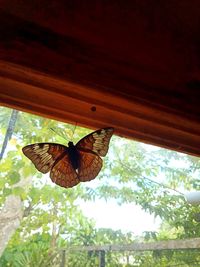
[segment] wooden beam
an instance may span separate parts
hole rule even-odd
[[[198,1],[185,3],[175,0],[172,5],[169,0],[161,5],[152,2],[151,9],[148,1],[137,1],[127,0],[126,5],[123,0],[117,0],[113,2],[89,0],[85,2],[80,0],[54,1],[50,4],[47,0],[41,1],[31,1],[3,0],[0,9],[0,104],[55,119],[74,123],[91,128],[97,128],[107,126],[112,126],[116,128],[115,133],[121,136],[195,155],[200,156],[200,110],[199,105],[200,93],[199,42],[200,14]]]
[[[107,89],[101,89],[83,85],[72,81],[60,79],[51,75],[39,72],[32,69],[0,60],[0,104],[6,106],[58,120],[69,122],[95,129],[107,126],[112,126],[116,129],[115,134],[132,139],[149,143],[187,153],[195,155],[200,155],[200,151],[199,147],[200,141],[200,122],[185,117],[184,118],[179,114],[175,114],[167,110],[163,110],[158,106],[152,106],[140,101],[133,96],[130,98],[118,93],[115,94]]]
[[[161,241],[146,243],[134,243],[130,244],[112,245],[100,245],[85,246],[80,246],[72,247],[65,250],[72,251],[116,251],[120,252],[129,251],[143,251],[164,250],[175,250],[196,249],[200,249],[200,238],[191,238],[193,239],[175,240]]]

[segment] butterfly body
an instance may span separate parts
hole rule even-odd
[[[74,171],[75,169],[77,173],[80,166],[80,154],[78,150],[74,144],[72,143],[74,142],[69,142],[68,145],[68,149],[69,159],[74,169]]]
[[[101,158],[107,154],[109,143],[114,130],[113,128],[103,128],[88,135],[83,138],[75,145],[71,142],[68,143],[68,147],[63,145],[54,143],[42,143],[34,144],[26,146],[22,149],[23,153],[30,159],[38,170],[43,173],[46,173],[50,171],[50,177],[53,182],[63,187],[67,188],[72,187],[76,185],[80,182],[90,181],[96,177],[100,171],[103,163]]]

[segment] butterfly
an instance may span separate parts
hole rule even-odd
[[[103,164],[101,157],[103,157],[107,155],[110,140],[113,134],[114,129],[110,127],[108,128],[103,128],[91,133],[83,138],[75,145],[70,141],[67,146],[59,144],[53,143],[38,143],[25,146],[22,150],[25,156],[29,158],[33,163],[37,170],[45,174],[50,171],[50,177],[53,182],[62,187],[69,188],[74,186],[81,182],[89,181],[93,179],[97,176],[101,169]]]

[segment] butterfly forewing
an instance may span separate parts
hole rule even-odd
[[[50,171],[53,165],[58,158],[64,153],[67,148],[67,147],[64,146],[59,144],[45,143],[37,143],[39,144],[34,144],[26,146],[22,149],[23,153],[30,159],[38,170],[43,173],[46,173]]]
[[[109,146],[110,139],[113,133],[114,129],[110,127],[111,128],[103,128],[92,133],[81,139],[76,145],[76,147],[81,149],[90,150],[96,153],[100,156],[104,156],[107,154]]]
[[[55,163],[51,170],[50,175],[51,180],[55,183],[65,188],[72,187],[78,184],[81,181],[78,179],[78,175],[77,173],[72,166],[71,162],[70,161],[68,152],[66,152],[66,153],[62,158],[55,162]]]
[[[91,152],[91,153],[80,150],[79,149],[80,159],[80,165],[78,170],[78,174],[80,181],[84,182],[85,181],[89,181],[93,179],[97,176],[100,171],[102,167],[102,159],[96,154]]]

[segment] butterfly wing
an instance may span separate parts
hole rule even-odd
[[[80,150],[79,149],[80,161],[80,165],[78,171],[78,177],[81,182],[89,181],[93,179],[97,176],[100,171],[102,167],[102,159],[95,153],[91,152],[87,152]]]
[[[35,166],[37,170],[43,173],[46,173],[50,171],[52,167],[56,160],[64,154],[67,148],[66,146],[58,144],[48,143],[37,143],[39,144],[34,144],[26,146],[22,149],[22,150],[26,157],[27,157],[32,161]]]
[[[80,149],[89,150],[94,152],[100,156],[104,156],[107,154],[109,146],[110,139],[113,133],[114,129],[110,127],[108,128],[103,128],[92,133],[81,139],[76,145],[77,148]]]
[[[74,169],[70,161],[68,152],[66,152],[64,156],[58,160],[56,161],[51,170],[50,175],[51,180],[58,185],[59,185],[66,188],[72,187],[78,184],[81,181],[78,179],[78,175],[77,173]]]

